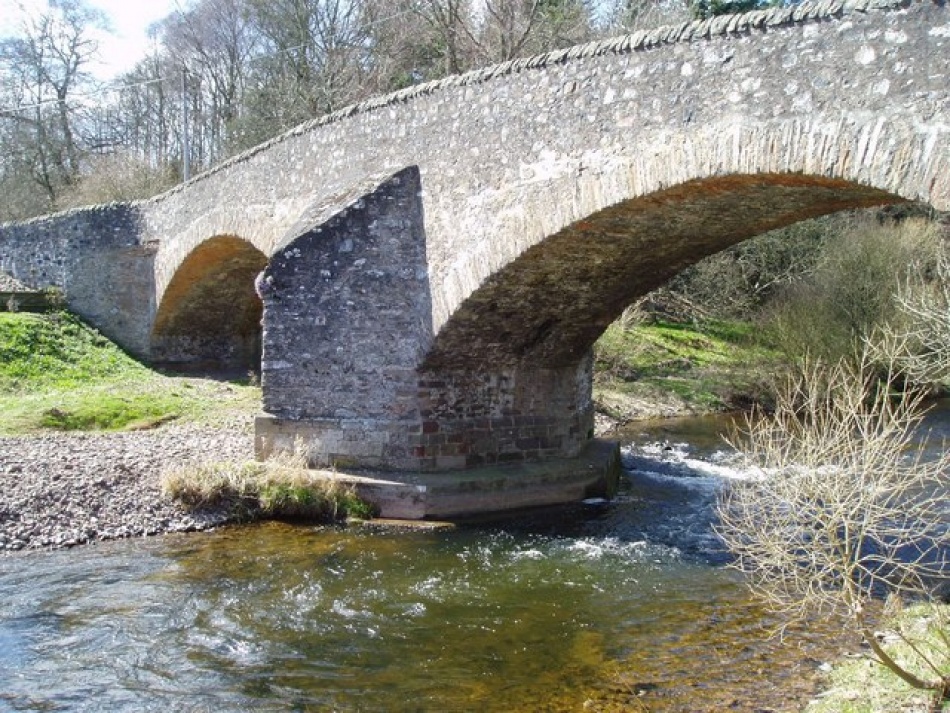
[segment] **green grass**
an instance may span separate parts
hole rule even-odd
[[[827,678],[828,689],[807,707],[807,713],[891,713],[897,711],[905,713],[928,713],[932,710],[950,712],[950,702],[946,702],[938,709],[931,709],[934,694],[912,688],[883,666],[867,657],[858,657],[835,662]],[[950,624],[950,605],[918,605],[900,613],[893,623],[898,626],[926,652],[929,659],[942,670],[943,675],[950,675],[950,642],[947,638]],[[910,647],[892,636],[892,641],[886,645],[889,654],[914,673],[929,678],[933,678],[933,672],[921,664],[919,657],[914,656]]]
[[[108,340],[73,316],[63,312],[48,314],[0,313],[0,393],[16,393],[75,388],[93,381],[124,376],[134,378],[144,376],[148,371],[117,348]]]
[[[110,341],[75,317],[65,313],[46,314],[0,313],[0,434],[13,435],[46,429],[63,430],[112,430],[149,427],[176,419],[215,422],[236,411],[254,412],[259,406],[260,390],[254,387],[205,379],[165,376],[146,367],[123,352]]]
[[[45,429],[68,430],[111,430],[148,427],[173,420],[219,421],[238,411],[249,414],[259,409],[261,389],[236,383],[162,375],[137,362],[93,329],[66,313],[43,315],[0,312],[0,434],[27,433]],[[755,328],[749,324],[713,321],[696,326],[660,322],[624,328],[613,324],[596,344],[595,396],[601,409],[621,420],[641,416],[724,410],[760,398],[772,367],[778,360],[774,352],[758,342]]]
[[[754,325],[740,322],[710,321],[695,325],[661,322],[624,327],[619,323],[612,324],[595,345],[595,397],[600,407],[614,417],[622,419],[653,414],[636,412],[638,403],[648,410],[650,403],[660,410],[703,412],[732,409],[765,398],[771,371],[780,361],[778,354],[762,342]]]

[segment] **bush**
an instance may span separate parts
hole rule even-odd
[[[826,241],[812,273],[798,283],[785,287],[765,312],[764,321],[774,345],[794,360],[807,356],[831,362],[854,355],[872,333],[883,328],[899,317],[895,297],[899,287],[913,271],[932,270],[940,251],[939,234],[933,223],[921,220],[909,220],[897,225],[881,223],[866,215],[856,217],[848,229]]]
[[[125,202],[152,197],[173,187],[179,180],[168,167],[156,168],[150,166],[142,160],[129,155],[119,154],[89,157],[87,167],[77,183],[61,196],[59,207],[66,208],[115,202]]]
[[[935,462],[924,461],[914,439],[922,417],[922,392],[896,391],[896,371],[888,368],[885,380],[877,381],[878,368],[865,349],[857,359],[843,360],[829,366],[809,361],[780,389],[772,418],[750,418],[734,443],[753,476],[725,490],[719,501],[719,534],[735,558],[735,566],[747,575],[752,592],[792,620],[808,621],[813,616],[838,615],[862,636],[878,661],[912,687],[932,691],[937,701],[950,700],[950,638],[921,637],[895,620],[895,637],[909,649],[912,661],[901,660],[875,630],[874,603],[889,594],[893,603],[906,598],[926,598],[950,580],[950,527],[944,518],[944,496],[950,484],[950,452],[944,452]]]
[[[709,315],[722,319],[747,318],[756,314],[776,293],[807,278],[814,270],[824,246],[832,236],[842,231],[851,219],[850,214],[836,214],[801,222],[760,235],[707,258],[686,269],[678,275],[650,301],[664,303],[664,295],[670,295],[687,303],[701,306]]]

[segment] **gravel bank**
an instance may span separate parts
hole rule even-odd
[[[161,495],[160,478],[164,469],[188,463],[227,460],[242,461],[253,458],[253,437],[248,422],[239,422],[226,426],[173,425],[149,431],[112,433],[48,434],[26,437],[0,438],[0,552],[26,549],[67,547],[91,541],[205,529],[224,523],[226,519],[222,512],[190,513]]]

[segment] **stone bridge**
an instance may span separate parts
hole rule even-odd
[[[764,231],[842,209],[912,201],[950,210],[950,10],[943,1],[827,1],[668,27],[519,60],[399,91],[310,122],[150,201],[88,208],[0,228],[0,269],[33,286],[59,286],[73,309],[141,358],[157,362],[250,364],[258,358],[262,335],[263,414],[256,425],[260,452],[306,442],[314,462],[420,472],[576,457],[592,439],[591,344],[625,306],[697,260]]]

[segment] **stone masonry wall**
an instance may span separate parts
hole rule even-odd
[[[303,438],[316,463],[334,462],[347,458],[371,464],[406,455],[404,437],[402,453],[392,453],[391,434],[405,430],[417,416],[415,397],[416,365],[431,341],[431,323],[418,170],[410,168],[387,180],[329,220],[313,226],[273,254],[258,288],[264,303],[262,378],[265,411],[274,417],[258,419],[258,452],[293,449],[297,438]]]
[[[444,470],[508,461],[577,455],[592,429],[591,358],[583,359],[579,367],[556,370],[520,369],[495,370],[488,364],[469,370],[432,370],[420,373],[417,367],[431,344],[429,297],[418,171],[412,167],[388,179],[333,218],[311,228],[276,252],[258,284],[264,303],[264,356],[262,364],[265,415],[257,420],[258,453],[304,447],[314,463],[322,465],[346,464],[416,470]]]
[[[529,368],[500,369],[494,365],[485,365],[481,371],[422,371],[418,391],[421,425],[411,429],[408,439],[413,459],[403,465],[420,470],[441,470],[554,458],[575,457],[593,435],[592,368],[593,361],[589,353],[576,365],[557,369]]]
[[[141,213],[137,206],[113,204],[74,211],[20,223],[0,226],[0,272],[6,272],[33,289],[56,288],[61,291],[71,309],[136,355],[147,356],[149,351],[148,327],[155,299],[154,266],[157,243],[141,242]]]

